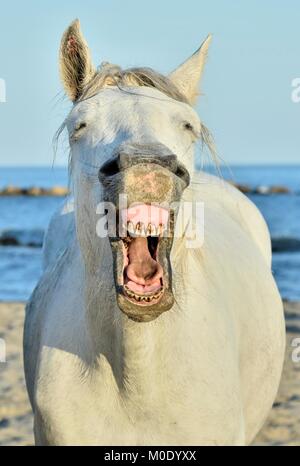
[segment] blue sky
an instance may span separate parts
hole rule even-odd
[[[150,2],[109,0],[62,1],[52,0],[29,0],[25,1],[0,2],[0,77],[6,81],[7,103],[0,103],[0,165],[51,165],[53,157],[51,142],[54,133],[66,114],[70,104],[61,98],[62,90],[58,75],[57,56],[60,39],[64,30],[73,19],[78,17],[97,65],[104,60],[119,64],[123,67],[145,65],[167,74],[196,49],[210,31],[214,36],[203,82],[204,95],[196,106],[202,119],[214,134],[220,156],[228,163],[298,163],[300,159],[300,105],[291,101],[291,80],[300,76],[300,2],[296,0],[246,0],[239,2],[232,0],[192,0],[185,2],[174,0],[154,0]],[[67,151],[65,143],[59,150],[56,164],[67,164]]]

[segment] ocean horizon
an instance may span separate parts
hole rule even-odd
[[[257,187],[282,186],[288,189],[288,194],[261,194],[253,192],[246,194],[256,205],[262,213],[268,225],[272,239],[273,253],[273,272],[282,297],[292,301],[300,301],[300,165],[290,164],[234,165],[220,167],[221,173],[224,178],[233,182],[253,188]],[[62,203],[63,199],[59,197],[41,196],[34,197],[26,196],[0,196],[0,272],[1,276],[0,291],[0,301],[27,301],[41,273],[42,247],[43,237],[50,219],[54,212]],[[0,167],[0,190],[9,185],[22,188],[35,187],[49,188],[56,186],[68,186],[68,170],[66,166],[30,166],[20,167]],[[216,172],[212,166],[203,167],[210,172]]]

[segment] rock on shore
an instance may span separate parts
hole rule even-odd
[[[68,193],[68,188],[61,186],[54,186],[50,188],[43,188],[34,186],[26,188],[22,188],[11,185],[4,187],[0,192],[0,196],[22,196],[20,195],[27,196],[66,196]]]
[[[252,187],[249,185],[242,184],[230,181],[230,185],[231,184],[241,191],[242,193],[247,194],[258,194],[262,195],[281,194],[291,194],[291,190],[288,187],[280,185],[267,186],[263,185],[259,185],[255,187]]]
[[[66,196],[69,192],[68,188],[63,186],[55,186],[51,188],[45,188],[33,186],[27,188],[23,188],[11,185],[9,185],[0,190],[0,196]],[[291,194],[291,190],[287,187],[279,185],[267,186],[263,185],[259,185],[255,187],[251,187],[250,185],[237,183],[229,180],[229,183],[239,189],[242,193],[247,194],[258,194],[262,195],[283,194]]]

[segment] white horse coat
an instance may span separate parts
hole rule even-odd
[[[251,442],[263,424],[275,398],[282,370],[285,336],[282,303],[271,272],[271,251],[269,234],[263,218],[254,205],[236,189],[218,178],[193,170],[193,149],[189,135],[178,130],[178,115],[196,126],[200,124],[197,115],[186,103],[176,101],[156,89],[143,86],[134,88],[134,94],[113,87],[105,87],[91,97],[75,105],[66,123],[71,135],[84,116],[90,127],[73,140],[71,136],[72,170],[75,203],[69,200],[51,221],[44,245],[44,273],[27,306],[24,340],[26,381],[34,415],[34,431],[37,444],[72,445],[243,445]],[[98,167],[111,156],[113,149],[126,139],[158,140],[172,149],[189,170],[192,181],[182,194],[181,202],[204,202],[204,241],[202,247],[186,248],[185,237],[175,238],[171,253],[174,305],[151,322],[136,322],[121,312],[117,304],[114,283],[112,254],[108,238],[98,238],[95,233],[97,218],[95,206],[101,197],[102,189],[97,178]],[[82,40],[77,23],[66,34],[76,41]],[[66,88],[70,96],[73,88],[69,82]]]

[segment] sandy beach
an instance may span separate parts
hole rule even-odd
[[[27,397],[23,372],[22,349],[22,338],[24,314],[24,303],[0,303],[0,337],[6,340],[6,363],[0,363],[0,445],[33,445],[31,409]],[[287,343],[285,364],[278,395],[271,412],[264,427],[255,440],[254,445],[300,445],[300,362],[296,363],[292,361],[292,352],[294,348],[290,345],[293,339],[300,336],[300,303],[285,303],[285,308],[287,328]]]

